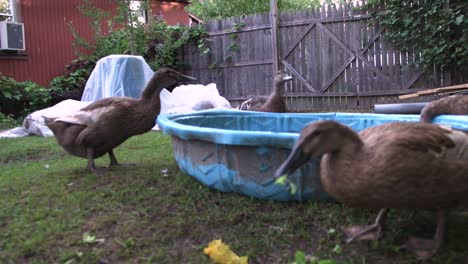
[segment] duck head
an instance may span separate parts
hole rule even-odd
[[[166,67],[162,67],[156,71],[151,79],[148,83],[142,94],[142,99],[151,99],[158,90],[157,97],[159,97],[159,91],[164,88],[168,88],[171,92],[176,86],[176,84],[196,81],[197,79],[191,76],[185,75],[171,68]]]
[[[288,75],[284,72],[283,71],[279,71],[274,78],[274,82],[275,81],[279,83],[282,83],[286,81],[291,80],[294,78]]]
[[[165,67],[160,69],[156,72],[160,75],[165,76],[162,80],[162,84],[165,86],[168,91],[172,92],[172,90],[180,84],[184,84],[193,82],[197,80],[196,78],[191,76],[185,75],[175,70],[170,68]],[[164,83],[165,80],[168,83]]]
[[[278,178],[284,175],[288,175],[292,173],[312,158],[320,158],[325,154],[339,151],[346,140],[352,139],[359,143],[361,142],[357,134],[348,127],[337,122],[328,120],[324,120],[311,123],[306,126],[301,130],[299,138],[293,148],[287,159],[282,164],[275,173],[275,178]]]
[[[283,71],[279,71],[275,76],[273,80],[274,83],[277,84],[281,84],[285,83],[285,82],[293,79],[294,78],[288,75],[284,72]]]
[[[285,73],[286,72],[279,71],[275,76],[273,80],[273,94],[280,95],[282,95],[284,89],[284,85],[283,85],[285,82],[293,79],[294,78],[290,76]]]

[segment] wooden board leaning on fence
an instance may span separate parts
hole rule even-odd
[[[424,95],[439,94],[441,95],[446,94],[464,91],[468,91],[468,83],[464,84],[463,84],[451,86],[436,88],[421,90],[415,93],[412,93],[399,96],[399,99],[407,99],[416,97]]]

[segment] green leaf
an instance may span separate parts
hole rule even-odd
[[[83,235],[82,240],[83,242],[88,244],[97,243],[102,243],[106,240],[102,239],[98,239],[94,236],[87,232],[86,231]]]
[[[9,92],[3,92],[3,96],[8,99],[12,99],[12,94]]]
[[[463,21],[464,17],[463,13],[462,15],[460,15],[456,18],[454,23],[457,25],[460,25]]]
[[[287,175],[284,175],[276,179],[275,183],[274,181],[275,184],[284,185],[288,182]]]
[[[86,231],[83,235],[82,239],[84,243],[94,243],[96,239],[95,236],[91,235],[87,232]]]
[[[333,253],[337,255],[342,255],[343,253],[343,251],[340,245],[335,245],[335,246],[332,250]]]
[[[291,183],[289,184],[290,188],[290,192],[292,195],[296,194],[297,190],[297,188],[295,184],[293,183]]]
[[[319,264],[319,258],[315,256],[312,256],[309,258],[310,264]]]
[[[326,259],[325,260],[321,260],[320,259],[319,264],[336,264],[336,261],[334,260]]]
[[[306,264],[306,254],[303,252],[299,250],[297,250],[295,254],[295,263],[298,264]]]

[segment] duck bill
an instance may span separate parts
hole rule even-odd
[[[197,78],[190,76],[182,74],[180,74],[179,79],[178,77],[179,81],[187,82],[196,81],[197,81]]]
[[[301,146],[296,146],[292,151],[288,157],[286,161],[284,161],[280,167],[276,170],[275,175],[274,174],[275,179],[280,177],[284,175],[288,175],[294,172],[295,171],[309,160],[309,158],[302,150]]]
[[[294,78],[288,75],[287,75],[283,77],[283,81],[288,81],[293,79]]]

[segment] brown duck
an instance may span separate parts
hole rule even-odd
[[[195,78],[184,75],[170,68],[162,68],[155,72],[153,76],[146,86],[142,93],[141,98],[137,99],[129,97],[109,97],[94,102],[72,115],[56,118],[45,118],[45,123],[52,131],[56,137],[59,144],[68,152],[73,155],[80,157],[87,158],[88,162],[88,168],[94,172],[99,172],[96,168],[93,160],[108,153],[110,158],[110,166],[119,165],[112,149],[118,146],[130,137],[150,131],[155,124],[155,121],[160,111],[160,93],[163,88],[168,87],[172,87],[175,83],[195,80]]]
[[[412,122],[394,122],[368,128],[358,134],[348,127],[334,121],[319,121],[303,127],[299,138],[288,158],[276,172],[276,177],[293,172],[312,157],[322,157],[320,167],[320,176],[323,187],[331,196],[347,205],[360,208],[380,209],[384,208],[437,210],[437,227],[433,240],[410,238],[405,247],[413,252],[421,259],[430,258],[442,244],[445,231],[445,213],[447,209],[462,205],[468,205],[468,135],[457,130],[432,124]],[[382,209],[373,225],[347,229],[348,236],[347,243],[357,239],[377,239],[380,235],[382,221],[388,209]]]
[[[428,104],[422,109],[420,117],[421,122],[430,123],[434,117],[445,114],[460,115],[468,115],[468,95],[452,95],[432,102]]]
[[[292,80],[292,77],[287,75],[283,72],[278,72],[275,76],[273,80],[272,91],[270,95],[266,97],[254,97],[247,100],[242,103],[239,107],[240,110],[258,111],[265,112],[278,112],[282,113],[287,112],[286,105],[283,98],[284,84],[287,80]]]
[[[464,115],[468,115],[468,95],[454,95],[452,96],[446,97],[432,102],[428,104],[423,108],[421,112],[420,121],[424,123],[431,123],[433,118],[439,115],[445,114]],[[352,228],[348,230],[349,234],[354,232],[354,236],[347,240],[351,241],[354,239],[361,239],[372,238],[376,235],[380,235],[381,224],[385,219],[388,212],[387,208],[380,211],[376,220],[374,224],[363,228],[359,227]],[[417,244],[418,240],[411,240],[407,243],[406,247],[411,249],[421,247]],[[377,229],[377,232],[372,234],[372,229]],[[441,226],[440,229],[444,230],[446,226]],[[468,131],[464,131],[464,133],[468,133]],[[439,220],[444,222],[446,220]]]

